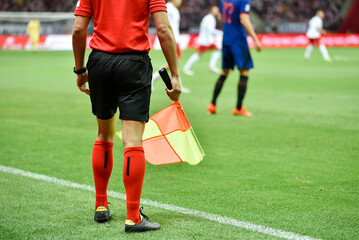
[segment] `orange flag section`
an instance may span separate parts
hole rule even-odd
[[[205,155],[197,138],[187,118],[179,101],[177,101],[150,117],[149,122],[146,124],[143,136],[143,145],[145,153],[145,157],[148,162],[155,165],[159,165],[183,162],[186,162],[192,165],[196,165],[203,159]],[[120,131],[115,134],[122,139],[122,131]]]
[[[145,152],[145,157],[148,162],[155,165],[168,164],[182,162],[186,162],[192,165],[196,165],[203,159],[205,155],[187,118],[179,101],[177,101],[150,117],[149,121],[146,125],[143,137],[143,145]]]
[[[159,165],[177,163],[182,162],[182,160],[171,146],[169,142],[167,140],[165,136],[157,136],[159,137],[150,138],[143,142],[143,145],[145,153],[145,159],[150,163],[155,165]]]
[[[179,101],[177,101],[150,117],[151,120],[155,121],[161,132],[164,135],[168,134],[175,131],[187,131],[191,126],[187,118]]]

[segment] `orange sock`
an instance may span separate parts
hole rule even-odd
[[[129,147],[124,150],[123,180],[126,191],[127,218],[138,224],[141,222],[139,210],[140,200],[142,189],[143,182],[145,171],[145,160],[143,147]]]
[[[113,155],[112,151],[113,147],[113,143],[109,142],[101,141],[96,140],[94,146],[92,156],[92,164],[95,184],[96,194],[96,202],[95,207],[102,206],[108,207],[107,192],[107,188],[110,176],[112,171],[113,165]]]

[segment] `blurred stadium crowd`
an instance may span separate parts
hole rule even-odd
[[[325,12],[324,28],[328,30],[337,30],[339,27],[343,19],[343,17],[340,11],[343,5],[344,0],[252,0],[251,2],[252,8],[261,18],[268,25],[273,27],[275,32],[275,27],[282,23],[287,22],[307,22],[309,18],[315,14],[316,10],[321,9]]]
[[[267,26],[269,26],[270,32],[277,32],[276,28],[279,24],[295,22],[304,23],[308,22],[309,18],[312,17],[317,9],[323,9],[326,15],[323,28],[334,31],[338,29],[343,19],[343,17],[340,11],[343,4],[344,0],[251,0],[252,9]],[[43,12],[73,12],[76,4],[77,0],[9,0],[7,1],[0,1],[0,11]],[[218,5],[220,0],[183,0],[181,10],[181,30],[189,30],[193,27],[198,27],[203,16],[207,14],[207,9],[212,5]]]
[[[74,10],[77,0],[8,0],[6,1],[0,1],[0,11],[10,11],[31,12],[69,12],[74,11]]]

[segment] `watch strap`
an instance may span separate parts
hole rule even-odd
[[[86,72],[87,70],[87,68],[85,67],[81,69],[77,70],[76,70],[74,66],[73,70],[75,74],[82,74]]]

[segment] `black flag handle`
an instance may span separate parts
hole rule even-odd
[[[161,68],[159,71],[159,73],[167,88],[170,90],[172,89],[171,80],[168,74],[166,69],[165,68]]]

